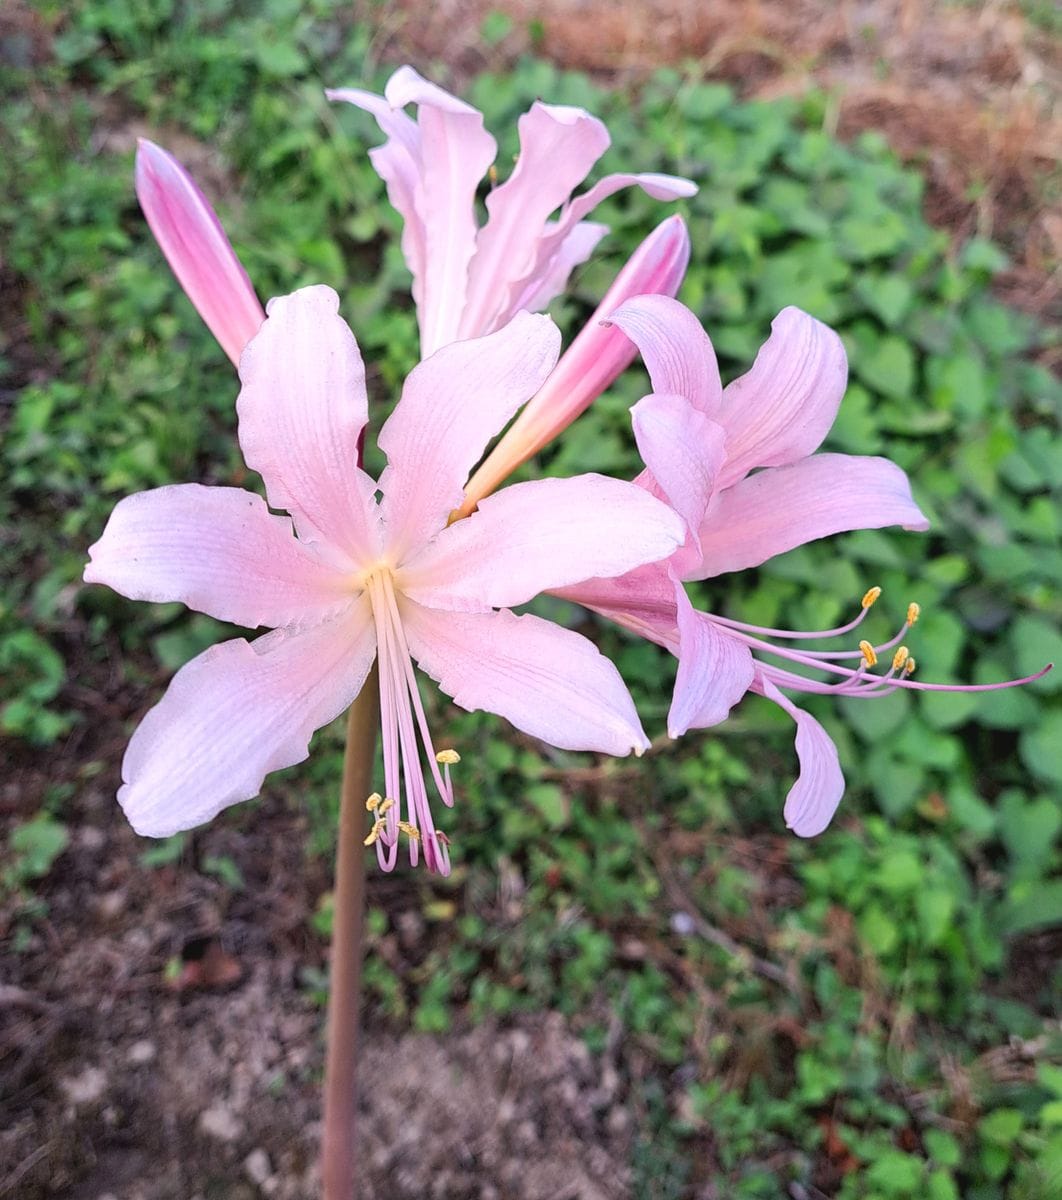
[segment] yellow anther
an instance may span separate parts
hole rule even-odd
[[[417,827],[406,821],[399,821],[398,826],[399,830],[415,841],[419,840],[420,834]]]
[[[895,671],[905,666],[910,658],[909,652],[906,646],[901,645],[894,653],[892,661],[892,666]]]
[[[916,661],[914,657],[908,657],[904,666],[904,673],[907,677],[914,673],[916,666]]]
[[[882,589],[878,586],[874,586],[867,590],[861,601],[861,608],[868,609],[875,603],[882,593]]]
[[[913,602],[908,605],[906,620],[909,625],[915,624],[919,618],[921,609],[919,603]]]
[[[491,186],[493,187],[497,186],[498,180],[498,172],[495,165],[492,163],[488,169],[488,176]]]
[[[461,761],[460,756],[454,749],[449,748],[439,751],[436,755],[436,762],[443,765],[450,766],[458,764]]]
[[[859,649],[862,653],[865,664],[868,668],[872,668],[877,664],[878,658],[876,651],[870,642],[866,640],[862,640],[859,644]]]
[[[371,846],[379,839],[382,830],[386,828],[386,822],[382,818],[394,805],[394,800],[390,798],[382,798],[379,793],[374,792],[366,799],[366,809],[376,816],[370,832],[364,840],[364,846]]]

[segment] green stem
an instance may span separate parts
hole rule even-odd
[[[356,1077],[365,887],[365,801],[371,790],[376,733],[379,723],[378,671],[375,666],[349,711],[341,795],[336,866],[328,1012],[321,1167],[324,1200],[354,1200],[357,1157],[355,1144]]]

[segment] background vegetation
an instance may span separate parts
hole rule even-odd
[[[1059,926],[1062,922],[1062,670],[1025,689],[987,696],[895,696],[881,703],[813,706],[840,745],[850,790],[832,830],[808,844],[783,833],[780,804],[795,770],[790,726],[753,698],[724,729],[666,744],[638,763],[608,763],[552,751],[430,698],[463,758],[451,833],[458,866],[448,883],[410,876],[374,892],[367,980],[370,1025],[442,1034],[471,1022],[556,1009],[597,1054],[619,1039],[640,1065],[626,1085],[639,1124],[631,1145],[632,1196],[679,1198],[708,1185],[734,1200],[825,1195],[853,1200],[1044,1200],[1062,1186],[1062,1042],[1057,1027]],[[78,582],[86,551],[121,495],[172,481],[245,482],[234,438],[234,374],[169,274],[137,210],[130,180],[134,137],[148,134],[180,156],[210,193],[262,297],[321,281],[336,287],[370,366],[377,423],[417,354],[395,218],[364,152],[379,139],[370,118],[325,104],[321,83],[383,87],[367,26],[353,25],[338,0],[136,4],[98,0],[38,9],[60,29],[48,60],[5,69],[0,147],[0,272],[9,299],[0,315],[0,577],[0,721],[16,771],[44,757],[52,766],[45,783],[6,794],[5,954],[31,954],[68,860],[81,790],[118,764],[99,755],[102,696],[127,726],[183,661],[229,631],[178,606],[138,606]],[[668,170],[694,177],[702,189],[686,208],[695,252],[682,297],[705,320],[728,378],[746,368],[779,307],[795,303],[841,330],[853,380],[828,449],[890,456],[909,472],[933,533],[865,532],[810,546],[704,591],[714,609],[762,624],[825,628],[852,612],[867,586],[883,586],[872,629],[887,637],[912,599],[924,610],[910,642],[923,679],[981,681],[1027,673],[1062,655],[1062,385],[1041,361],[1059,335],[993,297],[1006,254],[986,239],[956,240],[923,220],[923,180],[871,132],[846,145],[831,137],[831,97],[747,103],[691,68],[661,71],[635,90],[613,93],[531,57],[508,74],[481,74],[463,91],[501,141],[500,164],[515,150],[515,117],[536,97],[587,107],[606,120],[615,141],[601,169]],[[534,469],[632,475],[638,468],[625,410],[646,388],[633,370]],[[549,613],[594,634],[630,682],[650,736],[662,734],[673,669],[668,657],[558,603]],[[570,335],[661,210],[636,194],[608,206],[613,232],[554,315]],[[330,854],[340,733],[320,734],[311,761],[271,786],[311,813],[306,860]],[[231,892],[245,887],[239,860],[199,855],[189,838],[149,848],[140,867],[209,874]],[[311,996],[327,986],[316,953],[301,977]],[[306,927],[327,934],[330,898],[323,891]],[[400,916],[415,910],[424,935],[396,942]],[[222,818],[236,827],[257,819],[250,804]],[[491,19],[483,38],[505,36],[506,18]]]

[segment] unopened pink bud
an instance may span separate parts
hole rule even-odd
[[[675,214],[661,223],[643,242],[621,270],[591,318],[572,343],[538,393],[529,402],[468,483],[464,503],[454,516],[467,516],[486,495],[563,430],[612,384],[638,353],[634,345],[619,328],[608,324],[609,315],[633,296],[649,294],[675,296],[684,277],[690,255],[690,241],[683,218]]]
[[[135,183],[138,199],[153,234],[182,287],[228,357],[237,365],[244,347],[258,331],[266,316],[247,275],[211,206],[189,174],[174,157],[147,139],[139,139],[135,169]]]

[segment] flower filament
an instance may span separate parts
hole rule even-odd
[[[850,633],[861,624],[870,608],[882,593],[876,586],[865,593],[860,612],[851,622],[833,629],[820,631],[798,631],[761,627],[713,615],[713,619],[756,652],[798,665],[830,678],[826,680],[805,675],[781,666],[758,663],[763,675],[777,686],[810,694],[827,694],[869,698],[890,694],[895,689],[952,692],[984,692],[1021,685],[1038,679],[1051,669],[1051,663],[1029,677],[993,683],[962,685],[917,682],[911,679],[917,663],[902,640],[921,615],[920,605],[913,602],[908,605],[904,623],[891,639],[877,645],[862,639],[855,650],[808,651],[777,645],[768,638],[786,641],[837,637]],[[893,650],[890,668],[883,674],[872,673],[880,657]],[[858,666],[847,665],[858,660]]]
[[[376,846],[379,864],[388,871],[396,865],[400,834],[407,835],[411,865],[417,866],[422,846],[427,869],[446,875],[450,872],[449,840],[434,827],[428,796],[428,786],[422,764],[421,746],[427,755],[435,788],[444,805],[453,806],[453,791],[449,767],[460,760],[455,751],[445,750],[435,753],[399,611],[391,570],[381,565],[366,576],[364,586],[372,607],[377,635],[382,741],[386,798],[382,800],[376,792],[365,802],[375,821],[365,844]],[[406,818],[401,818],[404,795]]]

